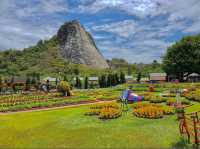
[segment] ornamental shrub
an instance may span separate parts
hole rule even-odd
[[[59,93],[61,93],[62,96],[71,96],[72,94],[71,90],[70,92],[70,87],[69,83],[65,81],[61,81],[60,84],[59,84],[57,89]]]

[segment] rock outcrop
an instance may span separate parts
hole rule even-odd
[[[59,43],[60,48],[62,56],[73,63],[80,64],[85,64],[93,67],[100,68],[107,68],[109,67],[107,62],[106,61],[103,56],[98,49],[91,35],[85,30],[83,26],[80,25],[79,21],[75,20],[74,21],[68,22],[67,22],[63,25],[62,25],[57,34],[57,36]]]

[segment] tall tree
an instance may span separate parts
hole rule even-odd
[[[76,77],[75,87],[78,88],[79,86],[79,77]]]
[[[198,35],[193,37],[191,36],[185,37],[180,41],[176,43],[167,49],[167,52],[163,59],[163,68],[168,75],[174,75],[182,82],[184,77],[188,77],[188,75],[195,72],[196,73],[200,73],[200,34]]]
[[[140,71],[137,76],[137,82],[140,82],[142,74]]]
[[[65,75],[63,80],[67,82],[68,82],[67,76]]]
[[[114,77],[115,81],[115,85],[118,85],[120,82],[117,72],[116,74],[115,72]]]
[[[112,78],[111,74],[108,74],[107,79],[107,87],[111,87],[112,85],[112,81],[111,83],[112,79]]]
[[[125,75],[122,71],[120,74],[120,83],[123,83],[121,84],[126,83]]]
[[[130,64],[128,66],[128,75],[131,76],[132,74],[132,68]]]
[[[0,94],[2,90],[2,88],[3,80],[1,75],[0,77]]]
[[[82,82],[80,78],[78,78],[78,88],[81,89],[82,89]]]
[[[87,89],[88,89],[88,77],[87,76],[85,77],[84,88]]]
[[[103,88],[106,88],[106,76],[104,75],[102,75],[102,84]]]
[[[29,90],[30,89],[31,81],[30,77],[28,76],[27,75],[26,81],[26,85],[25,90]]]

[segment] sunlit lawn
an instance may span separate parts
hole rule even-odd
[[[132,114],[132,108],[129,109],[128,113],[123,113],[122,117],[117,119],[104,121],[100,120],[96,117],[85,116],[84,114],[89,107],[87,105],[75,108],[68,108],[56,110],[13,114],[7,115],[0,115],[0,148],[174,148],[182,148],[186,146],[185,142],[181,138],[179,132],[179,123],[176,118],[176,115],[171,116],[167,116],[161,119],[152,120],[137,118]],[[120,96],[121,91],[127,87],[123,86],[124,87],[101,90],[94,90],[92,93],[88,92],[88,96],[92,96],[103,99],[109,96],[115,99]],[[191,113],[200,110],[200,103],[193,102],[193,106],[186,108],[186,113]],[[87,91],[75,93],[81,97],[86,95]],[[138,90],[138,92],[142,93],[147,91]],[[155,94],[160,94],[160,92],[156,92]],[[145,90],[147,90],[146,86]]]
[[[140,119],[133,116],[131,108],[128,113],[124,113],[122,117],[118,119],[106,121],[102,121],[95,117],[84,116],[85,111],[88,109],[88,105],[76,108],[70,108],[58,110],[36,112],[26,113],[22,113],[7,115],[1,115],[0,118],[0,148],[168,148],[175,147],[181,143],[180,137],[178,129],[178,122],[175,115],[166,117],[162,119],[152,120],[144,119]],[[191,108],[189,111],[192,112]]]

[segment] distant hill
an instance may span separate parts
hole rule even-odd
[[[96,72],[96,73],[104,71],[100,69],[109,68],[108,64],[98,49],[91,35],[82,27],[78,21],[70,21],[72,22],[67,22],[58,30],[58,34],[54,36],[50,39],[45,41],[41,40],[34,46],[26,48],[21,51],[12,49],[4,51],[5,52],[0,52],[0,74],[6,75],[19,74],[19,75],[28,73],[37,72],[45,75],[46,74],[70,73],[77,73],[77,70],[82,73],[89,74]]]
[[[61,51],[61,55],[68,60],[74,63],[79,64],[86,64],[86,65],[98,68],[107,68],[109,67],[106,61],[98,49],[93,38],[92,37],[84,28],[84,27],[80,25],[79,21],[73,20],[75,21],[64,23],[66,24],[62,25],[58,32],[57,37]]]

